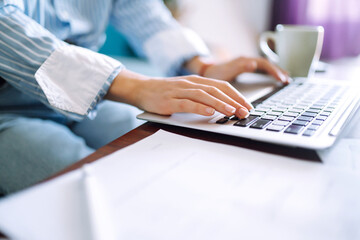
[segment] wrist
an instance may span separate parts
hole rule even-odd
[[[205,74],[208,68],[214,65],[214,63],[212,62],[206,63],[204,62],[200,68],[198,73],[197,74],[202,77],[205,77]]]
[[[136,98],[138,95],[137,93],[141,87],[142,82],[149,79],[149,78],[143,75],[132,72],[128,70],[125,69],[122,71],[116,76],[107,93],[104,98],[113,101],[122,102],[134,105],[136,105]]]
[[[207,69],[215,64],[215,62],[212,58],[208,57],[204,57],[196,56],[190,60],[185,64],[185,68],[189,71],[200,76],[204,76]]]

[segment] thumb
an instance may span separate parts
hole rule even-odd
[[[258,68],[258,64],[256,60],[248,58],[244,58],[243,57],[236,59],[232,62],[232,67],[231,67],[236,74],[240,74],[246,72],[254,72]]]
[[[257,68],[258,65],[256,61],[254,60],[248,60],[244,61],[242,69],[243,69],[243,72],[254,72]]]

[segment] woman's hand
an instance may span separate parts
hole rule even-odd
[[[263,72],[268,74],[272,76],[277,80],[285,84],[289,83],[289,77],[287,73],[264,58],[253,58],[241,57],[222,63],[211,63],[208,59],[204,59],[200,57],[195,57],[191,60],[184,66],[191,71],[199,74],[205,77],[223,80],[228,81],[233,81],[239,74],[247,72]]]
[[[107,99],[129,103],[146,111],[164,115],[170,115],[177,112],[185,112],[194,113],[206,116],[210,116],[214,114],[215,110],[228,116],[235,115],[241,118],[246,118],[252,106],[238,91],[227,82],[198,76],[186,76],[170,78],[150,78],[131,72],[127,70],[123,70],[115,79],[106,96]]]

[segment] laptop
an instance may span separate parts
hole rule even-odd
[[[332,146],[343,129],[355,113],[359,106],[360,92],[360,87],[352,82],[318,78],[295,78],[293,82],[285,86],[281,86],[274,84],[274,80],[266,84],[261,84],[256,82],[245,84],[235,84],[234,86],[246,96],[247,90],[244,91],[244,86],[254,86],[258,89],[247,96],[254,106],[254,110],[251,111],[249,117],[245,119],[238,119],[236,116],[228,117],[220,113],[215,113],[211,118],[189,113],[177,113],[170,116],[166,116],[145,112],[139,115],[138,118],[147,121],[178,126],[240,137],[264,142],[308,149],[323,149]]]

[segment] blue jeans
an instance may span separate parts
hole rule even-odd
[[[19,92],[11,87],[7,86],[0,89],[0,194],[8,194],[28,187],[48,177],[72,164],[90,154],[95,150],[124,134],[141,123],[135,116],[139,113],[139,110],[128,105],[108,101],[104,101],[98,104],[97,116],[93,119],[85,119],[81,122],[75,122],[65,118]]]

